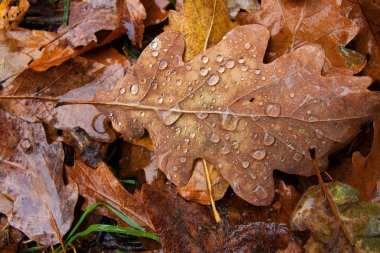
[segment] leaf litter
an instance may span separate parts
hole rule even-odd
[[[176,6],[170,1],[137,1],[71,1],[69,24],[51,32],[20,28],[29,22],[21,22],[27,1],[2,1],[6,12],[22,11],[1,33],[1,49],[6,57],[0,63],[0,72],[3,89],[0,104],[5,116],[12,124],[4,123],[3,140],[33,132],[36,142],[30,142],[31,149],[19,149],[25,142],[3,142],[0,171],[8,171],[0,180],[7,188],[1,190],[1,212],[6,214],[10,225],[20,229],[30,238],[47,245],[56,243],[61,235],[66,243],[73,231],[69,233],[75,204],[83,210],[91,203],[103,200],[160,236],[163,249],[167,251],[217,251],[313,252],[317,250],[352,250],[321,194],[315,202],[315,212],[294,216],[310,198],[308,186],[314,185],[312,161],[327,170],[329,158],[334,158],[337,151],[352,154],[344,149],[370,121],[376,120],[379,112],[379,97],[376,86],[367,75],[378,81],[378,38],[376,16],[379,3],[367,1],[280,2],[235,1],[236,23],[230,20],[226,1],[178,1]],[[350,186],[338,182],[327,184],[336,205],[352,236],[356,249],[376,252],[377,233],[369,224],[375,224],[377,205],[359,201],[358,193]],[[366,159],[358,154],[353,155],[353,181],[343,181],[357,186],[366,200],[376,200],[377,174],[375,158],[377,138],[375,133],[373,148]],[[42,189],[29,185],[27,194],[12,184],[10,178],[20,180],[17,168],[10,170],[5,163],[13,157],[43,157],[47,163],[38,169],[33,163],[41,164],[42,158],[34,159],[21,171],[30,171],[39,176]],[[16,206],[14,190],[36,206],[45,219],[37,227],[26,214],[15,219],[24,206]],[[146,47],[133,65],[113,48],[127,52],[133,45]],[[113,212],[98,206],[94,213],[114,219],[119,227],[129,225]],[[94,224],[93,214],[85,218],[89,223],[88,231],[113,227],[106,219],[104,224]],[[214,207],[220,214],[221,223],[215,223],[209,207],[185,201],[180,195],[190,200]],[[72,189],[70,198],[52,198],[49,189],[64,194],[66,188]],[[51,166],[49,152],[37,151],[55,148],[59,163]],[[157,249],[157,245],[143,239],[137,249]],[[64,214],[55,206],[70,201],[70,212]],[[36,189],[41,189],[47,204],[32,197]],[[361,185],[360,178],[369,178],[370,192]],[[310,160],[308,148],[316,148],[317,160]],[[327,239],[320,237],[319,225],[330,235]],[[133,183],[124,187],[114,175]],[[15,233],[12,248],[19,247],[20,239]],[[331,224],[318,223],[313,214],[322,220],[328,218]],[[348,175],[349,164],[337,169]],[[38,229],[50,228],[48,234],[38,234]],[[353,199],[341,209],[342,199]],[[311,238],[304,232],[300,233],[294,230],[311,230]],[[46,170],[57,172],[45,179]],[[82,239],[74,241],[83,250]],[[299,193],[304,194],[296,209]],[[86,200],[77,202],[78,193]],[[357,227],[372,230],[370,234]],[[169,12],[169,25],[164,27]],[[94,240],[89,233],[85,240]],[[343,194],[336,198],[335,190]],[[249,13],[238,11],[247,8]],[[220,199],[215,207],[213,200]]]

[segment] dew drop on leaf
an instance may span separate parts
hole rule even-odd
[[[139,88],[138,84],[132,84],[130,88],[130,91],[132,95],[134,95],[138,94],[139,90]]]
[[[323,136],[324,135],[322,130],[320,129],[315,129],[315,134],[317,138],[322,138]]]
[[[200,75],[202,76],[206,76],[208,73],[208,69],[204,67],[203,66],[200,70]]]
[[[225,155],[230,153],[230,148],[226,146],[223,146],[220,151],[221,154]]]
[[[126,90],[124,87],[119,90],[119,94],[121,95],[125,94]]]
[[[281,108],[279,104],[275,104],[269,103],[271,104],[267,104],[264,111],[266,115],[270,116],[271,117],[277,117],[279,116],[281,112]]]
[[[251,157],[257,160],[261,160],[265,158],[266,154],[266,151],[264,149],[261,149],[253,151],[250,155]]]
[[[248,168],[250,164],[249,161],[243,161],[242,164],[243,168]]]
[[[203,64],[204,62],[204,64],[208,63],[209,60],[207,56],[202,56],[201,60]]]
[[[299,152],[295,152],[292,157],[294,159],[292,160],[299,161],[303,158],[303,154]]]
[[[168,64],[166,60],[163,60],[159,61],[158,69],[161,70],[163,70],[167,68]]]
[[[274,136],[273,136],[266,132],[264,135],[263,143],[268,146],[273,144],[275,139]]]
[[[234,67],[235,66],[235,62],[232,60],[228,60],[225,65],[226,67],[230,69]]]
[[[261,72],[261,70],[259,69],[257,69],[253,72],[257,75],[259,75]]]
[[[213,74],[208,78],[207,83],[208,84],[211,86],[212,86],[216,85],[219,81],[220,80],[219,75],[215,74]]]
[[[205,113],[199,112],[200,113],[196,113],[196,115],[199,119],[203,119],[207,118],[208,114],[209,113]]]
[[[215,58],[216,62],[220,63],[221,62],[222,62],[224,57],[221,55],[217,55]]]
[[[214,143],[218,143],[220,141],[220,137],[215,133],[214,132],[211,134],[210,141]]]

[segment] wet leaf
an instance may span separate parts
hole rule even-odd
[[[150,221],[146,216],[140,198],[140,192],[136,191],[133,195],[125,190],[123,186],[113,174],[105,163],[101,162],[98,165],[97,169],[93,169],[80,161],[75,161],[74,167],[67,171],[71,181],[77,183],[79,187],[79,193],[87,200],[82,209],[86,210],[91,205],[97,202],[101,202],[106,203],[121,211],[123,213],[142,226],[153,229],[153,226]],[[108,214],[113,212],[106,212],[110,217],[115,217]]]
[[[67,62],[57,67],[51,68],[45,72],[39,72],[29,69],[20,74],[14,79],[3,84],[4,88],[1,94],[8,95],[29,95],[73,98],[84,97],[89,99],[93,98],[97,90],[112,87],[116,81],[124,75],[125,71],[130,66],[128,61],[115,50],[109,49],[96,52],[92,52],[91,57],[78,57]],[[80,127],[96,140],[100,140],[108,142],[112,141],[115,137],[113,133],[103,124],[106,117],[92,105],[77,105],[57,108],[53,108],[53,104],[35,100],[1,100],[0,105],[3,109],[28,121],[33,122],[43,121],[47,124],[59,129],[69,131],[75,127]]]
[[[190,60],[205,49],[211,47],[221,40],[223,36],[235,26],[229,19],[226,1],[222,0],[184,0],[182,12],[174,11],[170,11],[169,18],[169,25],[164,29],[178,31],[185,35],[186,48],[184,58],[186,60]]]
[[[178,32],[168,31],[157,37],[143,52],[133,69],[112,90],[99,92],[95,101],[102,103],[110,103],[118,106],[109,107],[102,105],[98,109],[112,113],[111,120],[115,129],[126,136],[138,138],[144,134],[144,128],[148,131],[154,145],[159,167],[176,186],[183,186],[187,184],[191,176],[194,161],[199,157],[208,160],[240,197],[255,205],[269,205],[274,197],[272,172],[276,169],[292,174],[311,175],[313,171],[307,150],[312,147],[317,150],[317,160],[324,169],[328,161],[328,156],[348,142],[359,132],[360,126],[376,116],[379,110],[379,94],[366,90],[372,79],[365,77],[339,76],[324,77],[320,75],[325,59],[324,49],[314,44],[305,45],[269,64],[262,63],[269,35],[268,29],[259,25],[249,25],[236,28],[227,34],[221,42],[188,62],[181,61],[184,48],[182,36]]]
[[[256,0],[228,0],[227,3],[227,5],[229,9],[229,15],[234,18],[236,17],[236,16],[240,10],[244,10],[248,12],[261,10],[261,6],[260,1]]]
[[[380,135],[380,124],[377,120],[373,123],[374,129],[374,135],[372,147],[370,152],[367,157],[362,156],[360,152],[355,152],[352,157],[352,173],[349,182],[352,186],[359,190],[362,200],[380,203]]]
[[[67,185],[64,184],[62,176],[63,170],[63,155],[62,144],[55,142],[49,145],[46,141],[44,131],[42,125],[38,123],[28,123],[1,110],[0,113],[1,126],[0,167],[0,192],[13,201],[13,208],[11,213],[7,213],[7,218],[10,224],[21,231],[34,240],[45,245],[49,245],[58,243],[58,239],[52,224],[49,213],[49,208],[62,236],[69,230],[74,217],[74,209],[78,196],[78,190],[76,185],[71,183]]]
[[[289,244],[297,244],[299,249],[292,252],[301,252],[300,242],[285,224],[263,222],[259,216],[263,213],[262,207],[253,207],[235,197],[235,203],[229,202],[222,204],[218,204],[221,213],[222,222],[218,224],[213,219],[211,209],[196,203],[189,202],[179,197],[174,188],[161,182],[157,182],[152,185],[144,185],[142,189],[143,200],[148,214],[157,230],[157,234],[160,236],[162,245],[165,252],[277,252],[277,250],[285,249]]]
[[[237,19],[241,24],[259,24],[267,26],[272,34],[266,61],[272,61],[284,54],[292,51],[308,43],[317,43],[323,47],[326,53],[326,61],[324,67],[325,72],[329,71],[333,68],[350,68],[353,73],[358,73],[365,66],[366,60],[364,56],[344,48],[357,34],[360,28],[356,23],[340,14],[340,2],[335,0],[321,1],[316,0],[308,1],[293,1],[283,0],[279,1],[271,0],[263,0],[261,4],[262,6],[262,11],[247,13],[241,13]]]
[[[69,23],[68,27],[61,27],[59,31],[59,37],[44,47],[39,58],[30,63],[30,67],[37,71],[44,71],[53,66],[57,66],[68,60],[89,50],[109,43],[115,39],[127,33],[132,42],[141,44],[144,27],[143,22],[146,14],[143,5],[137,0],[123,0],[121,1],[93,1],[89,2],[85,1],[79,2],[75,1],[71,1],[71,9]]]
[[[368,62],[363,71],[363,74],[368,75],[372,77],[377,80],[380,80],[380,25],[379,21],[380,9],[380,3],[374,1],[362,0],[358,1],[354,0],[346,0],[342,2],[342,13],[354,21],[360,28],[359,32],[354,41],[355,49],[363,54],[368,55]]]
[[[3,30],[7,30],[12,29],[18,26],[18,25],[22,20],[25,14],[29,7],[29,4],[27,0],[3,0],[0,4],[0,31]]]
[[[310,252],[355,252],[348,243],[340,229],[339,225],[328,204],[324,196],[320,186],[312,186],[303,195],[294,211],[291,223],[292,227],[297,230],[311,230],[311,238],[306,245],[306,249]],[[365,252],[380,252],[380,223],[378,218],[380,214],[380,206],[377,204],[367,203],[359,200],[360,194],[356,189],[349,185],[337,182],[332,183],[327,183],[326,186],[330,193],[338,211],[341,219],[345,224],[354,240],[356,248]]]

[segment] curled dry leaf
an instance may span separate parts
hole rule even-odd
[[[340,5],[339,1],[331,0],[325,1],[313,0],[309,1],[269,0],[262,0],[262,10],[257,12],[245,13],[239,14],[237,19],[240,24],[259,24],[267,26],[271,33],[271,39],[267,55],[267,61],[272,61],[284,54],[292,51],[308,43],[318,43],[323,47],[326,53],[326,59],[324,67],[324,72],[331,71],[331,68],[350,68],[353,73],[359,73],[366,63],[365,56],[344,47],[355,37],[359,31],[359,25],[347,18],[343,17],[340,13]]]
[[[214,45],[221,40],[222,37],[236,25],[229,20],[229,18],[226,3],[224,0],[214,0],[210,1],[196,0],[184,0],[183,6],[181,11],[170,11],[169,18],[169,25],[165,27],[165,30],[171,30],[178,31],[185,35],[186,51],[185,49],[184,60],[190,60],[205,49]]]
[[[238,14],[240,10],[244,10],[248,12],[261,10],[261,5],[259,0],[228,0],[227,2],[227,6],[229,10],[229,15],[233,18],[235,18],[237,14]]]
[[[93,52],[91,58],[77,57],[57,67],[51,68],[45,72],[39,72],[29,69],[17,76],[14,80],[10,80],[3,84],[4,88],[1,93],[5,95],[28,95],[73,98],[83,98],[92,99],[98,90],[112,87],[116,81],[124,75],[126,69],[130,68],[129,62],[114,49],[110,49]],[[9,112],[31,122],[37,122],[41,120],[50,125],[58,129],[69,130],[75,127],[80,127],[86,131],[94,139],[108,142],[112,141],[115,137],[112,131],[103,125],[106,116],[96,109],[96,107],[91,105],[76,105],[64,107],[54,108],[52,103],[47,103],[35,100],[1,100],[0,107]]]
[[[1,110],[0,113],[1,126],[0,136],[2,141],[0,147],[0,192],[13,201],[13,207],[12,211],[7,213],[7,219],[12,226],[20,230],[32,239],[45,245],[50,245],[58,243],[58,239],[54,228],[53,228],[49,213],[51,211],[59,231],[62,236],[69,230],[74,216],[74,209],[78,196],[78,190],[76,184],[71,184],[65,185],[62,178],[63,168],[63,153],[62,144],[55,142],[49,145],[46,141],[44,131],[42,125],[38,123],[28,123]]]
[[[352,186],[359,190],[362,200],[380,203],[380,122],[376,120],[373,124],[374,130],[374,135],[372,147],[370,152],[367,157],[363,157],[359,152],[355,152],[352,157],[352,173],[349,182]]]
[[[323,167],[327,165],[329,155],[351,140],[358,133],[361,126],[375,116],[379,111],[379,94],[366,90],[372,80],[367,77],[337,76],[323,77],[321,73],[325,58],[324,51],[320,46],[313,44],[303,46],[269,64],[262,63],[269,36],[268,29],[259,25],[249,25],[236,28],[227,34],[222,41],[189,62],[183,62],[184,41],[179,33],[171,31],[166,32],[157,37],[143,52],[130,73],[111,90],[98,92],[95,102],[113,105],[112,107],[100,106],[101,110],[112,112],[111,120],[117,130],[127,136],[138,137],[143,135],[146,128],[154,144],[159,167],[176,186],[185,186],[191,177],[194,160],[203,158],[209,161],[240,197],[255,205],[267,205],[272,201],[274,194],[272,173],[275,169],[294,174],[307,175],[313,174],[311,161],[306,151],[312,147],[316,149],[318,163]]]
[[[18,25],[22,20],[25,14],[29,7],[29,4],[27,0],[3,0],[0,4],[0,31],[3,30],[7,30],[12,29],[17,27]]]
[[[213,219],[211,210],[209,208],[196,203],[189,202],[179,197],[173,186],[157,181],[152,185],[143,185],[142,192],[142,196],[147,213],[155,227],[159,236],[160,236],[163,249],[167,252],[277,252],[277,250],[286,249],[290,244],[299,249],[292,252],[301,252],[301,246],[299,241],[285,224],[273,223],[266,223],[262,221],[263,209],[270,209],[266,207],[253,207],[235,196],[225,203],[218,204],[219,210],[221,212],[222,222],[218,224]]]
[[[0,55],[3,57],[0,60],[0,82],[4,82],[8,79],[18,75],[23,71],[29,68],[28,64],[34,59],[40,58],[41,54],[39,48],[48,44],[52,40],[56,38],[57,34],[50,32],[34,30],[29,30],[23,28],[19,28],[0,34]]]
[[[53,66],[57,66],[68,60],[89,50],[106,44],[127,33],[132,42],[141,44],[144,28],[143,21],[146,15],[143,5],[137,0],[106,1],[82,1],[80,2],[72,1],[69,24],[67,27],[61,27],[59,31],[59,37],[44,47],[39,58],[30,63],[31,68],[38,71],[44,71]]]
[[[138,190],[133,194],[128,193],[123,186],[113,174],[105,163],[101,162],[98,165],[97,169],[93,169],[80,161],[75,161],[74,168],[67,170],[71,182],[72,181],[79,185],[79,193],[87,200],[82,208],[84,210],[94,203],[99,202],[106,203],[116,208],[142,226],[149,228],[153,230],[153,226],[150,221],[146,216],[140,197],[140,193]],[[108,212],[104,209],[105,214],[115,219],[111,212]]]
[[[170,3],[168,0],[140,0],[141,2],[144,6],[146,13],[146,18],[144,21],[144,25],[147,26],[161,23],[163,21],[168,17],[169,13],[166,9]]]
[[[363,75],[368,75],[372,77],[377,80],[380,80],[380,24],[379,20],[380,12],[380,4],[378,1],[362,0],[358,1],[356,0],[344,0],[342,3],[342,7],[341,9],[342,13],[354,21],[360,27],[360,31],[354,40],[355,49],[360,52],[364,54],[368,55],[368,62],[363,71]]]

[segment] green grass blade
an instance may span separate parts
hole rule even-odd
[[[70,0],[64,0],[64,11],[62,20],[63,24],[64,25],[68,25],[69,12],[70,8]]]
[[[135,185],[136,183],[136,181],[134,180],[120,180],[120,182],[122,182],[124,184],[130,184]]]

